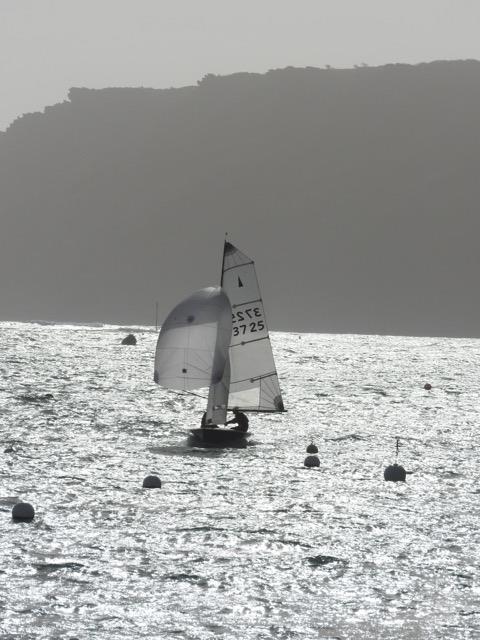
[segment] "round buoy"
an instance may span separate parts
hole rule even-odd
[[[28,503],[18,503],[13,506],[12,512],[12,518],[15,520],[32,520],[35,515],[34,509],[32,505]]]
[[[406,471],[403,466],[402,466],[395,463],[386,467],[384,471],[384,477],[385,481],[390,481],[397,482],[399,481],[404,482],[406,478]]]
[[[429,383],[425,383],[424,385],[424,389],[429,391],[430,390],[432,389],[432,385]]]
[[[121,345],[136,345],[137,343],[137,341],[135,335],[131,334],[128,334],[122,341]]]
[[[306,452],[310,454],[314,454],[318,453],[318,448],[313,442],[307,446],[306,451]]]
[[[305,458],[304,463],[305,466],[310,468],[313,467],[318,467],[320,466],[320,462],[318,456],[314,455],[310,455]]]
[[[159,477],[154,475],[150,475],[150,476],[145,477],[143,481],[143,488],[160,488],[161,486],[161,481]]]

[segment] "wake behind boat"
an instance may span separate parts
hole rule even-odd
[[[221,286],[205,288],[191,295],[174,308],[162,325],[156,349],[154,381],[166,388],[189,393],[208,387],[209,391],[206,412],[202,427],[190,430],[193,443],[202,446],[230,446],[245,439],[249,434],[243,425],[228,430],[218,425],[225,425],[228,409],[240,412],[284,412],[284,407],[276,370],[260,291],[253,261],[229,242],[224,243]]]

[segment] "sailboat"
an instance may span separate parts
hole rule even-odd
[[[205,288],[195,292],[177,305],[162,324],[156,347],[154,381],[168,389],[189,393],[208,387],[208,397],[203,427],[189,430],[194,443],[206,446],[228,446],[246,438],[250,433],[222,427],[226,421],[228,410],[238,409],[242,412],[285,412],[254,263],[251,259],[226,240],[224,246],[220,286]]]

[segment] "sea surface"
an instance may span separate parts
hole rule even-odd
[[[199,426],[204,400],[171,393],[152,383],[156,333],[149,327],[82,326],[0,323],[0,638],[117,639],[261,640],[280,639],[480,639],[480,548],[479,508],[480,340],[274,333],[272,340],[288,414],[251,415],[250,445],[243,449],[203,450],[187,446],[187,429]],[[405,483],[384,482],[383,468],[395,461],[395,439],[401,437],[398,461],[410,472]],[[13,522],[10,511],[17,501],[29,501],[37,512],[33,522]],[[319,448],[320,468],[305,469],[306,446],[313,440]],[[142,489],[142,480],[151,473],[161,477],[162,489]],[[121,339],[132,330],[138,338],[138,346],[121,346]]]

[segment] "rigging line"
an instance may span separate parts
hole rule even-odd
[[[210,373],[212,368],[210,363],[211,357],[211,350],[205,349],[202,351],[198,350],[196,354],[199,364],[195,365],[196,364],[190,364],[190,367],[194,370],[199,371],[204,374]],[[203,368],[200,367],[201,364]]]
[[[253,408],[246,406],[239,405],[238,407],[240,411],[244,412],[253,413],[286,413],[289,411],[286,409],[271,409]],[[233,406],[231,409],[230,406],[228,410],[233,410]]]
[[[207,382],[204,375],[198,376],[199,375],[195,376],[192,375],[188,376],[188,380],[193,381],[198,381],[203,383],[203,385],[199,385],[199,387],[202,386],[207,386]],[[185,378],[179,375],[172,375],[168,377],[172,379],[177,379],[179,378],[184,380]],[[201,370],[199,370],[201,375],[206,373],[208,373]]]
[[[186,396],[184,395],[189,395],[197,397],[203,399],[209,399],[206,397],[191,391],[183,390],[178,391],[173,389],[165,389],[168,391],[177,395]]]

